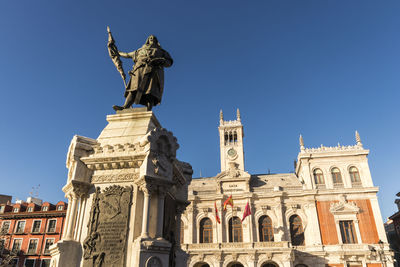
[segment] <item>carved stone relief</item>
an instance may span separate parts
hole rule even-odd
[[[123,187],[116,185],[105,188],[103,193],[98,186],[93,197],[93,201],[88,226],[88,235],[84,241],[83,245],[84,249],[84,257],[83,267],[103,267],[108,266],[115,267],[124,266],[126,247],[126,242],[128,227],[130,209],[132,196],[132,187]]]

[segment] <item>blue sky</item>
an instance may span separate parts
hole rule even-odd
[[[64,197],[61,188],[65,184],[67,172],[65,161],[69,143],[74,134],[96,138],[106,125],[105,116],[114,112],[110,106],[124,102],[122,80],[108,56],[106,48],[106,25],[110,26],[120,51],[131,51],[141,46],[149,34],[155,34],[164,48],[169,51],[175,62],[166,72],[165,92],[162,105],[153,109],[164,127],[174,132],[180,144],[178,158],[192,164],[195,176],[213,176],[220,172],[218,134],[219,110],[223,109],[226,119],[235,119],[235,108],[240,108],[245,131],[245,167],[250,173],[291,172],[298,152],[298,135],[302,133],[307,147],[355,144],[354,131],[359,131],[365,147],[370,149],[369,161],[374,183],[380,187],[379,199],[384,218],[395,212],[395,193],[400,192],[399,161],[400,34],[400,2],[359,0],[345,1],[271,1],[152,1],[77,1],[0,1],[0,111],[2,115],[0,142],[1,193],[25,199],[33,186],[40,184],[39,197],[55,203]],[[124,67],[127,72],[133,63],[125,59]]]

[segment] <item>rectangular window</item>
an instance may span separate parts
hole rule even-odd
[[[35,259],[26,259],[25,262],[24,267],[34,267],[35,265]]]
[[[50,265],[51,259],[42,259],[40,267],[50,267]]]
[[[48,206],[44,206],[43,208],[42,206],[42,211],[48,211],[49,207]]]
[[[43,253],[46,254],[50,254],[50,246],[54,244],[54,239],[46,239],[45,247]]]
[[[15,253],[19,253],[20,249],[21,249],[22,239],[14,239],[13,247],[12,248],[12,252]]]
[[[27,212],[33,212],[33,207],[28,207]]]
[[[342,237],[342,240],[343,244],[352,244],[357,243],[357,239],[356,237],[354,228],[353,221],[340,221],[339,224]]]
[[[60,211],[64,209],[63,205],[59,205],[58,207],[57,205],[57,210]]]
[[[3,204],[1,207],[0,205],[0,213],[4,213],[5,207]]]
[[[1,234],[5,234],[9,232],[10,224],[12,222],[8,221],[4,221],[2,225],[1,232]]]
[[[56,220],[49,220],[47,232],[52,233],[56,231]]]
[[[40,231],[41,221],[39,220],[35,220],[33,224],[32,231],[34,233],[39,233]]]
[[[19,211],[19,208],[13,208],[13,212],[16,213]]]
[[[16,231],[14,232],[19,233],[23,233],[24,231],[25,225],[25,221],[18,221],[16,229]]]
[[[28,254],[36,254],[37,245],[38,243],[38,239],[32,239],[29,241]]]

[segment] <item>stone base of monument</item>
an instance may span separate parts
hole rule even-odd
[[[50,247],[50,252],[52,257],[50,266],[69,267],[76,267],[80,266],[82,255],[82,247],[80,242],[69,240],[61,240],[55,244]]]
[[[181,255],[178,258],[180,234],[180,216],[188,204],[187,197],[187,187],[191,180],[192,168],[189,164],[176,159],[176,150],[180,147],[172,133],[162,128],[154,113],[143,108],[123,110],[107,117],[108,124],[97,139],[76,136],[72,139],[67,158],[68,180],[63,189],[69,201],[62,241],[55,244],[52,256],[53,266],[109,267],[140,266],[155,266],[159,267],[178,266],[186,266],[185,257]]]

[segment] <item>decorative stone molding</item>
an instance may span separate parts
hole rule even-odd
[[[139,174],[137,173],[127,173],[123,174],[118,174],[98,175],[94,175],[93,174],[91,183],[111,183],[122,182],[133,181],[139,177]]]
[[[330,208],[330,212],[335,215],[346,214],[356,214],[360,212],[360,208],[358,207],[357,206],[355,202],[348,202],[346,196],[341,194],[339,202],[333,203],[331,203]]]
[[[129,155],[113,157],[87,157],[81,159],[86,165],[90,170],[112,170],[119,169],[136,168],[140,168],[145,158],[146,154],[137,154],[135,155]]]
[[[64,186],[62,190],[67,198],[75,197],[80,198],[87,197],[88,192],[91,186],[91,184],[84,182],[72,180],[65,186]]]

